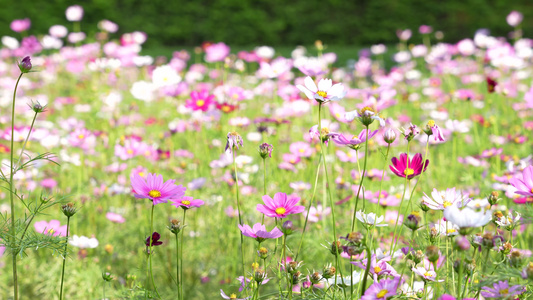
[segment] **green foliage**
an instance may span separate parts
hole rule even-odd
[[[494,35],[506,35],[512,29],[505,21],[506,15],[514,9],[524,13],[523,29],[526,35],[533,31],[533,23],[527,21],[533,17],[533,2],[526,0],[517,0],[510,3],[504,0],[480,0],[446,1],[441,2],[418,0],[401,1],[381,0],[370,1],[366,0],[353,1],[325,0],[291,1],[290,5],[284,0],[199,0],[195,1],[133,0],[94,0],[89,2],[78,1],[85,11],[81,30],[91,33],[97,30],[96,24],[102,19],[108,19],[119,24],[121,33],[139,30],[149,34],[148,45],[198,45],[204,41],[222,41],[235,45],[268,44],[272,45],[289,44],[312,44],[317,38],[328,44],[353,45],[396,42],[395,30],[409,28],[414,31],[414,41],[419,42],[418,26],[426,24],[444,32],[446,41],[456,41],[473,35],[478,28],[490,28]],[[10,5],[0,11],[0,35],[18,36],[8,28],[11,20],[29,17],[32,22],[31,34],[45,34],[53,24],[63,24],[70,27],[64,16],[65,9],[76,2],[64,0],[38,1],[20,0],[17,5]]]

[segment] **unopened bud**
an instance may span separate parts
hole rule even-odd
[[[336,272],[336,268],[332,266],[326,266],[323,270],[322,277],[328,279],[334,276]]]
[[[22,61],[18,64],[19,70],[20,68],[21,73],[28,73],[32,68],[31,60],[29,56],[27,56],[22,59]]]
[[[431,262],[437,262],[440,256],[439,249],[438,247],[434,245],[431,245],[426,248],[426,255],[428,259]]]
[[[111,274],[107,272],[103,272],[105,273],[102,273],[102,277],[104,281],[108,282],[112,280],[113,279]]]
[[[172,233],[176,235],[181,231],[184,226],[182,226],[180,221],[176,219],[174,219],[170,221],[170,226],[167,227]]]
[[[383,138],[386,143],[390,144],[394,142],[396,138],[396,134],[394,130],[390,128],[383,134]]]
[[[292,234],[293,232],[293,222],[289,220],[283,223],[281,231],[282,231],[285,236],[288,236]]]
[[[265,159],[268,157],[272,157],[271,156],[273,150],[273,146],[272,145],[267,143],[262,143],[264,144],[259,145],[259,153],[262,158]]]
[[[318,284],[322,278],[322,277],[319,272],[314,272],[310,277],[310,281],[314,284]]]
[[[269,252],[267,248],[263,247],[261,247],[258,251],[258,256],[262,259],[266,259],[268,256]]]
[[[341,242],[340,241],[336,241],[332,243],[331,242],[330,252],[335,256],[336,256],[342,253],[343,250],[341,246]]]
[[[61,210],[64,214],[68,218],[72,217],[77,211],[77,210],[74,204],[69,202],[61,207]]]
[[[499,198],[499,193],[497,191],[493,191],[488,197],[488,201],[491,206],[497,204],[497,203],[500,199]]]
[[[511,266],[516,267],[518,267],[522,265],[523,257],[522,253],[520,251],[516,250],[512,251],[509,259],[510,261]]]

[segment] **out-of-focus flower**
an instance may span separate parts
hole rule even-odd
[[[26,31],[31,27],[31,22],[29,18],[24,18],[26,19],[17,19],[12,21],[10,25],[10,27],[13,31],[17,32],[21,32]]]
[[[40,233],[47,234],[55,236],[66,236],[67,225],[65,225],[61,226],[59,220],[51,220],[50,222],[44,221],[40,221],[35,223],[34,226],[35,230]]]
[[[82,249],[91,248],[96,248],[99,244],[98,240],[95,238],[89,238],[84,236],[80,236],[74,235],[69,242],[69,244]]]
[[[345,95],[344,86],[340,83],[333,85],[331,79],[327,79],[323,78],[318,83],[318,87],[310,76],[307,76],[304,81],[305,86],[299,85],[295,86],[311,100],[315,100],[320,103],[325,103],[331,101],[338,101],[342,99]]]
[[[276,227],[272,230],[270,232],[266,230],[266,227],[260,223],[255,223],[252,228],[250,226],[246,224],[242,225],[239,224],[238,226],[241,231],[243,235],[253,238],[254,238],[260,243],[267,239],[274,239],[283,236],[283,233]]]
[[[520,285],[515,285],[510,288],[508,281],[499,281],[498,283],[494,283],[492,288],[487,286],[483,287],[481,291],[482,296],[487,298],[506,299],[521,294],[523,291],[523,287]]]
[[[175,206],[176,207],[181,207],[184,209],[188,209],[192,207],[199,207],[203,205],[204,205],[204,201],[199,199],[193,199],[193,197],[187,196],[182,196],[181,198],[175,199],[170,199],[171,205]]]
[[[66,15],[67,20],[73,22],[77,22],[81,21],[83,17],[84,11],[82,7],[78,5],[74,5],[67,8],[65,13]]]
[[[484,211],[477,212],[469,207],[466,207],[461,210],[456,205],[452,205],[444,209],[443,215],[446,220],[453,223],[461,228],[465,228],[478,227],[483,226],[489,223],[492,219],[491,213]]]
[[[511,180],[510,178],[509,182],[512,186],[516,188],[516,189],[515,193],[520,195],[527,196],[533,196],[533,166],[528,166],[522,171],[521,176],[519,175],[515,175]]]

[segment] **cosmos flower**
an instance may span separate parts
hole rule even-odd
[[[139,199],[145,199],[147,198],[153,201],[153,205],[165,203],[170,199],[180,198],[184,196],[186,188],[181,185],[175,185],[175,180],[168,180],[164,182],[162,175],[149,173],[145,179],[138,174],[132,174],[130,178],[134,196]]]
[[[249,237],[254,238],[260,243],[267,239],[273,239],[281,237],[284,234],[276,227],[272,230],[270,232],[266,230],[266,227],[260,223],[255,223],[252,228],[250,226],[246,224],[242,225],[239,224],[238,226],[241,231],[242,234]]]
[[[520,179],[520,176],[516,176],[509,180],[510,184],[516,188],[517,190],[514,192],[517,194],[527,196],[533,196],[533,166],[527,166],[523,171],[521,175],[522,175]]]
[[[163,244],[163,242],[158,240],[161,238],[161,237],[159,233],[155,232],[153,232],[152,236],[147,238],[146,241],[146,246],[150,247],[150,238],[152,243],[152,246],[157,246]]]
[[[35,230],[40,233],[53,235],[54,236],[66,236],[67,225],[63,225],[63,226],[60,225],[60,221],[56,220],[51,220],[50,222],[44,221],[40,221],[35,223],[34,226]]]
[[[319,81],[318,87],[310,76],[307,76],[304,81],[305,86],[299,85],[295,86],[311,100],[315,100],[320,103],[325,103],[329,101],[338,101],[342,99],[345,95],[344,86],[340,83],[333,85],[331,79],[326,79],[324,78]]]
[[[336,144],[340,146],[346,146],[350,148],[354,149],[358,148],[360,144],[364,143],[366,140],[367,129],[363,129],[359,134],[358,136],[353,136],[349,139],[347,138],[343,135],[339,133],[330,133],[329,135],[331,138],[335,143]],[[377,130],[373,131],[369,130],[368,131],[368,138],[370,139],[379,131]]]
[[[181,207],[184,209],[188,209],[192,207],[199,207],[203,205],[204,205],[204,201],[199,199],[193,199],[193,197],[185,196],[180,197],[182,198],[175,199],[171,199],[169,200],[173,206],[177,207]]]
[[[407,154],[405,153],[401,153],[399,159],[395,157],[391,158],[392,165],[389,166],[392,172],[398,176],[403,178],[407,177],[407,179],[411,179],[419,175],[423,172],[425,172],[430,160],[426,160],[424,164],[422,162],[423,159],[420,153],[415,154],[412,159],[408,159]]]
[[[264,195],[262,198],[265,204],[257,204],[257,210],[262,213],[269,217],[280,218],[284,218],[291,214],[297,214],[303,212],[306,208],[303,206],[297,206],[296,203],[301,199],[298,197],[293,195],[287,196],[287,194],[279,192],[274,195],[274,199],[267,195]]]
[[[369,213],[367,214],[363,213],[361,210],[356,213],[356,217],[361,223],[372,226],[381,227],[388,226],[388,224],[384,223],[385,224],[380,224],[384,221],[384,216],[376,217],[378,216],[374,213]]]
[[[444,191],[438,191],[437,189],[433,189],[433,191],[431,194],[432,197],[427,196],[424,192],[423,200],[424,204],[425,204],[430,208],[434,210],[443,210],[452,205],[456,205],[459,209],[469,203],[471,199],[467,197],[460,191],[456,191],[455,187],[453,188],[449,188]]]
[[[431,135],[434,137],[434,141],[445,141],[444,136],[441,130],[438,125],[436,125],[435,121],[431,120],[427,122],[427,123],[425,132],[429,135]]]
[[[243,140],[241,136],[236,132],[229,132],[227,135],[227,143],[225,149],[226,152],[231,154],[234,149],[239,149],[239,144],[242,148],[243,144]]]
[[[214,95],[210,95],[208,91],[209,90],[204,89],[200,91],[192,91],[190,95],[190,98],[186,101],[185,106],[190,109],[194,111],[207,111],[211,105],[215,103],[214,100]]]
[[[461,228],[481,227],[489,223],[492,219],[490,212],[482,211],[478,212],[468,207],[464,207],[461,211],[456,205],[452,205],[444,209],[443,215],[446,220],[456,225]]]
[[[237,298],[237,295],[233,293],[229,295],[229,296],[225,294],[225,293],[222,289],[220,290],[221,296],[223,299],[240,300],[245,300],[250,298],[252,297],[241,298]]]
[[[400,279],[399,277],[392,279],[386,279],[374,282],[365,292],[361,299],[364,300],[383,300],[391,298],[397,294],[396,290],[397,291]]]
[[[441,282],[445,280],[436,280],[437,273],[435,271],[424,268],[426,267],[413,267],[412,270],[414,273],[422,277],[424,280],[428,281],[432,281]]]
[[[345,117],[346,121],[350,122],[356,119],[363,124],[363,125],[368,126],[374,122],[375,120],[379,121],[381,127],[385,126],[385,120],[381,118],[373,108],[366,106],[368,107],[364,107],[361,111],[356,110],[348,112],[345,113]]]
[[[96,248],[99,244],[98,240],[95,238],[90,238],[83,236],[79,236],[75,235],[70,239],[69,244],[82,249],[91,248]]]
[[[521,294],[523,291],[523,287],[520,285],[516,285],[509,287],[508,281],[499,281],[498,283],[494,283],[492,288],[486,286],[482,288],[481,294],[483,297],[490,298],[505,299]]]

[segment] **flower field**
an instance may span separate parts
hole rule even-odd
[[[82,31],[83,7],[71,5],[65,13],[73,28],[53,24],[39,36],[27,35],[30,19],[12,21],[13,36],[3,36],[0,51],[0,181],[0,299],[481,299],[531,299],[533,295],[532,227],[533,173],[533,40],[522,36],[520,12],[508,14],[510,37],[493,37],[486,29],[455,43],[441,42],[442,34],[423,24],[417,31],[398,30],[398,45],[374,45],[355,54],[346,64],[318,40],[314,47],[297,47],[284,57],[272,47],[260,46],[251,51],[237,51],[222,42],[205,43],[191,51],[176,49],[171,58],[145,56],[141,51],[148,36],[140,31],[118,35],[119,25],[105,19],[89,34]]]

